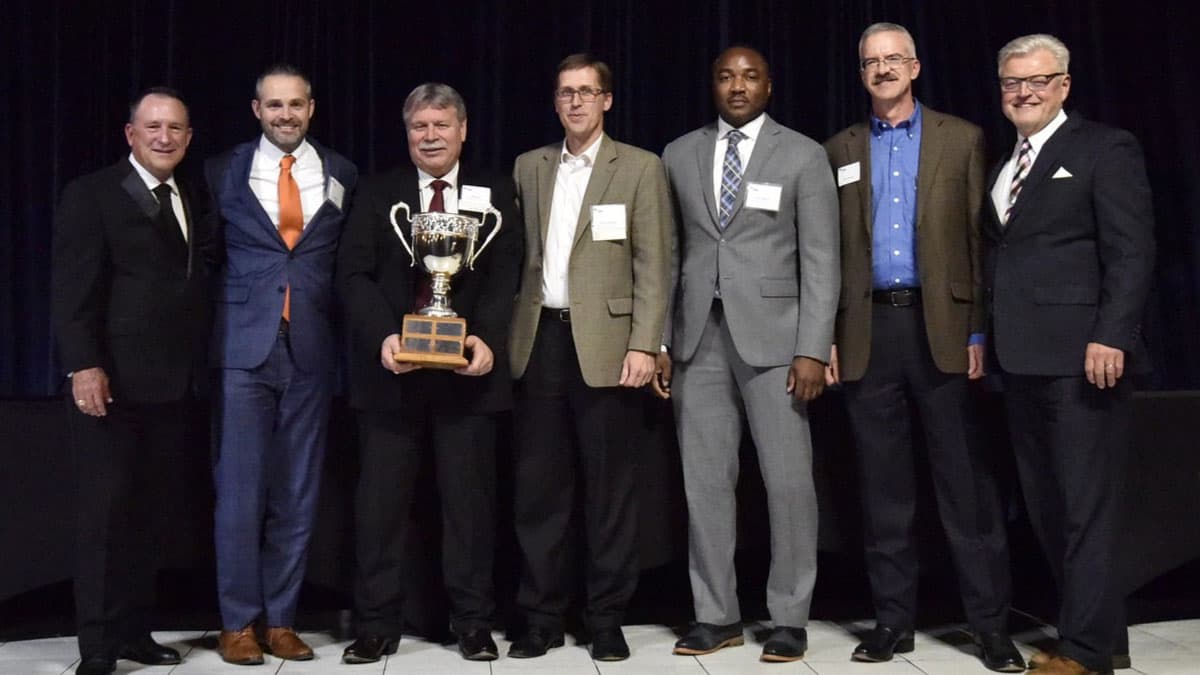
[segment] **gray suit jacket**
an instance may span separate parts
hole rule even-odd
[[[661,161],[652,153],[613,140],[604,135],[582,203],[568,269],[572,333],[582,374],[589,387],[617,386],[624,358],[629,349],[657,353],[666,315],[671,244],[668,195]],[[520,290],[512,318],[509,351],[513,377],[522,378],[531,355],[542,304],[542,260],[562,142],[520,154],[514,165],[514,179],[524,227],[525,255]],[[628,234],[624,240],[595,241],[591,229],[591,206],[600,204],[624,204]]]
[[[787,366],[795,356],[806,356],[825,362],[829,358],[840,285],[838,207],[837,193],[824,149],[812,139],[778,124],[767,116],[743,175],[742,185],[731,220],[723,233],[718,226],[718,206],[713,191],[713,171],[717,126],[715,122],[687,134],[667,145],[663,155],[674,202],[678,233],[672,313],[665,339],[674,360],[689,361],[696,351],[719,282],[727,323],[740,357],[753,367]],[[752,208],[745,204],[747,187],[753,181],[782,186],[778,211]]]

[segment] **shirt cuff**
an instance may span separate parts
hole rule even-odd
[[[981,345],[986,344],[986,337],[984,333],[973,333],[969,335],[968,346]]]

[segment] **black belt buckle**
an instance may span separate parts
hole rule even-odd
[[[571,323],[570,308],[549,308],[543,307],[542,311],[551,317],[563,323]]]
[[[899,289],[897,290],[879,290],[872,293],[873,301],[880,304],[886,304],[898,308],[911,307],[920,304],[920,293],[919,289]]]

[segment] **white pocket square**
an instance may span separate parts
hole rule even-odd
[[[1063,167],[1060,166],[1056,172],[1052,175],[1052,179],[1068,178],[1073,177],[1071,173]]]

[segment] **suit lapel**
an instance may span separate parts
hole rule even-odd
[[[855,189],[858,196],[860,224],[866,235],[866,240],[871,241],[873,226],[873,215],[871,186],[872,178],[870,158],[870,124],[860,124],[850,130],[850,137],[847,141],[846,155],[850,160],[849,164],[859,163],[859,178],[855,185]]]
[[[230,159],[230,170],[237,196],[242,205],[244,212],[250,214],[270,238],[286,250],[286,245],[279,233],[277,228],[263,207],[259,199],[250,186],[249,179],[257,145],[257,141],[241,145]]]
[[[162,240],[168,251],[175,256],[185,260],[189,260],[189,243],[184,240],[183,233],[173,226],[166,223],[159,218],[159,204],[157,199],[152,193],[134,167],[126,161],[125,166],[129,169],[121,184],[123,189],[127,192],[137,205],[140,212],[150,221],[155,232]],[[185,201],[185,220],[187,212]],[[191,227],[185,223],[184,227]],[[176,181],[177,186],[181,183]]]
[[[1028,175],[1025,180],[1004,230],[1009,230],[1013,224],[1019,222],[1019,216],[1037,195],[1044,184],[1051,179],[1050,173],[1061,165],[1061,158],[1071,139],[1071,134],[1078,128],[1079,118],[1075,116],[1068,116],[1067,120],[1047,140],[1038,153]]]
[[[696,148],[700,179],[699,183],[704,203],[706,204],[714,231],[719,229],[719,208],[712,187],[713,179],[715,147],[718,140],[717,135],[718,125],[714,124],[705,127]]]
[[[618,157],[615,143],[605,134],[602,139],[581,205],[571,249],[581,241],[591,219],[591,207],[599,203],[612,179],[616,169],[616,161]]]
[[[940,128],[944,122],[941,115],[922,106],[921,135],[918,166],[916,215],[915,230],[921,232],[923,215],[926,211],[925,206],[929,204],[937,169],[945,149],[945,140]]]
[[[537,167],[537,189],[536,198],[538,210],[538,221],[540,229],[539,239],[544,251],[544,247],[548,233],[549,219],[552,206],[552,199],[559,160],[553,146],[548,146],[544,149],[542,160]]]

